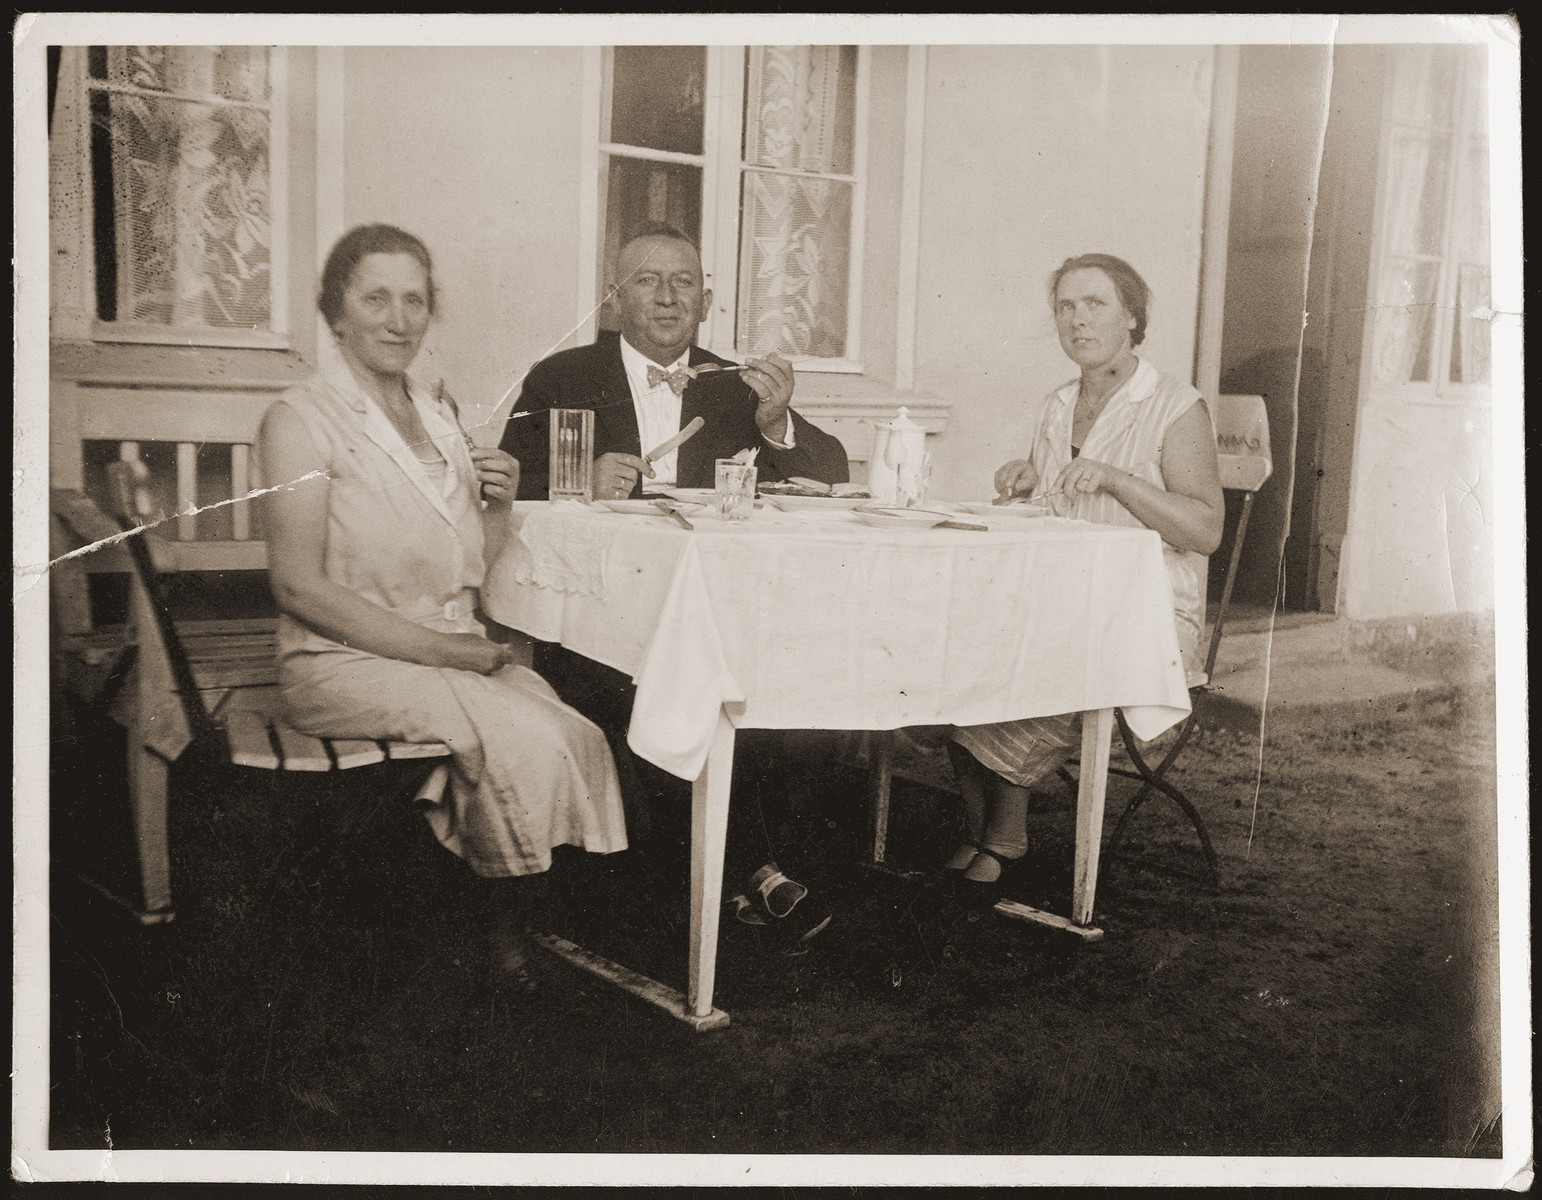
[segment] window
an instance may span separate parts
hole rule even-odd
[[[51,130],[51,168],[81,180],[83,197],[61,196],[58,216],[81,266],[76,302],[89,319],[87,333],[98,341],[285,347],[283,249],[283,52],[262,47],[108,46],[63,48],[60,69],[60,96]]]
[[[1486,130],[1486,51],[1484,47],[1428,45],[1402,49],[1392,73],[1386,120],[1387,172],[1381,210],[1381,251],[1376,283],[1375,372],[1380,383],[1408,386],[1430,396],[1459,397],[1487,387],[1490,380],[1489,324],[1485,315],[1490,303],[1489,158]]]
[[[868,52],[855,46],[669,47],[636,46],[607,50],[601,104],[602,199],[599,266],[602,275],[630,230],[645,221],[666,220],[701,240],[715,307],[701,340],[721,353],[743,356],[778,351],[808,369],[860,371],[858,332],[862,198],[862,117]],[[601,328],[615,328],[609,313],[603,313]]]

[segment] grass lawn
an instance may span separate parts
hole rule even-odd
[[[1212,729],[1188,748],[1175,774],[1204,813],[1221,859],[1221,890],[1129,861],[1104,861],[1096,944],[960,908],[931,873],[912,881],[864,871],[862,779],[799,741],[799,836],[783,865],[829,895],[838,918],[809,954],[789,958],[768,931],[724,920],[716,1003],[733,1015],[728,1029],[700,1036],[625,993],[551,960],[538,999],[519,1003],[481,987],[479,945],[458,866],[391,794],[397,777],[370,768],[284,787],[265,774],[184,774],[174,782],[177,923],[133,929],[59,871],[52,931],[52,1146],[443,1151],[1498,1156],[1498,1097],[1493,695],[1468,693],[1427,702],[1380,723],[1326,722],[1271,731],[1255,799],[1256,737]],[[569,939],[683,988],[686,891],[677,856],[656,848],[600,859],[562,853],[543,920]],[[82,726],[55,764],[55,862],[108,857],[119,805],[111,737]],[[952,844],[956,805],[941,752],[913,746],[901,758],[890,859],[930,869]],[[1067,912],[1074,817],[1070,791],[1055,789],[1036,799],[1025,901]],[[1197,865],[1192,835],[1163,801],[1137,818],[1131,850],[1168,864]],[[1111,819],[1130,784],[1113,781]]]

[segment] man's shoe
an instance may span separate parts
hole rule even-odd
[[[779,920],[787,918],[808,894],[807,887],[789,878],[773,863],[768,863],[753,873],[749,879],[746,894],[761,913],[770,919]]]
[[[830,926],[833,914],[816,899],[811,899],[809,888],[787,877],[774,863],[768,863],[753,873],[748,881],[746,893],[734,897],[729,902],[734,908],[734,917],[742,923],[772,927],[783,954],[789,956],[806,955],[812,941]]]

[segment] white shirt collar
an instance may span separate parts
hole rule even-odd
[[[644,391],[651,387],[648,381],[648,368],[659,366],[629,343],[623,335],[619,339],[623,363],[629,377],[639,382]],[[689,347],[674,362],[662,368],[668,373],[689,365]]]

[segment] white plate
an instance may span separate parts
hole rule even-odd
[[[716,491],[712,488],[681,488],[677,487],[663,489],[665,495],[680,501],[705,505],[716,505]]]
[[[718,502],[715,488],[671,488],[665,490],[664,494],[684,504],[695,505],[702,510],[700,515],[705,516],[717,515],[718,510]],[[753,507],[757,509],[763,507],[763,502],[758,499],[753,502]]]
[[[892,529],[917,529],[930,528],[952,519],[950,514],[932,510],[877,506],[856,507],[852,511],[865,523],[877,528]]]
[[[764,497],[782,511],[791,512],[800,510],[809,511],[832,511],[855,508],[871,504],[870,498],[815,497],[769,494]]]
[[[972,502],[958,504],[957,507],[972,514],[990,516],[1043,517],[1053,515],[1048,506],[1034,502],[1018,502],[1002,505],[987,503]]]
[[[601,500],[596,503],[612,512],[630,515],[667,515],[664,510],[650,500]],[[698,503],[677,501],[675,507],[688,517],[705,506]]]

